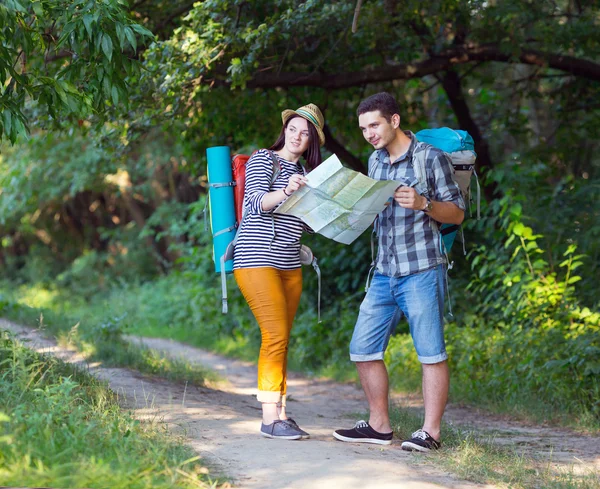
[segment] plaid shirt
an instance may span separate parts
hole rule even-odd
[[[446,258],[440,249],[441,237],[438,228],[438,223],[431,219],[427,213],[419,210],[405,209],[394,201],[378,215],[375,227],[378,237],[378,251],[375,263],[376,270],[381,274],[392,277],[400,277],[423,271],[446,262]],[[392,164],[387,149],[376,150],[369,159],[368,172],[370,177],[377,180],[393,180],[416,189],[418,193],[435,201],[452,202],[464,211],[465,204],[457,184],[454,179],[454,169],[446,154],[440,150],[428,144],[417,141],[413,133],[406,130],[405,135],[411,138],[411,144],[407,152]],[[412,162],[414,158],[424,158],[428,185],[423,184],[417,180]]]

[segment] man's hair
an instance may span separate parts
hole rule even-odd
[[[387,122],[391,122],[391,119],[394,114],[400,115],[400,111],[399,106],[395,98],[390,94],[386,92],[381,92],[370,96],[363,100],[359,105],[357,109],[357,117],[367,112],[380,111],[381,115],[385,118]]]

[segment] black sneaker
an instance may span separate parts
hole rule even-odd
[[[365,421],[362,420],[357,422],[354,428],[345,430],[343,429],[334,431],[333,436],[338,440],[346,442],[369,443],[384,445],[390,445],[392,442],[393,432],[387,433],[381,433],[376,431]]]
[[[401,448],[406,451],[413,451],[428,452],[432,450],[438,450],[441,446],[441,442],[437,441],[429,435],[426,431],[420,429],[413,433],[412,434],[412,439],[402,442]]]
[[[292,425],[285,420],[277,420],[272,423],[267,425],[263,423],[261,425],[261,435],[268,438],[291,440],[297,440],[302,438],[302,433]]]
[[[301,433],[302,437],[302,439],[306,439],[310,438],[310,434],[305,431],[301,429],[294,419],[290,418],[287,418],[287,422],[292,425],[295,429]]]

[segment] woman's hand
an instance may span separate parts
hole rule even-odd
[[[274,208],[283,201],[290,196],[301,187],[307,183],[307,178],[300,174],[294,174],[289,178],[287,186],[281,189],[270,192],[263,197],[261,205],[262,211],[269,211]]]
[[[286,195],[291,195],[301,187],[305,185],[308,181],[306,177],[300,174],[294,174],[289,178],[287,186],[285,187],[285,191]]]

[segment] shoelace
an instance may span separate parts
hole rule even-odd
[[[359,420],[355,425],[355,428],[365,428],[369,426],[368,423],[363,420]]]
[[[412,438],[417,438],[425,441],[430,435],[426,432],[420,429],[413,433],[412,434]]]

